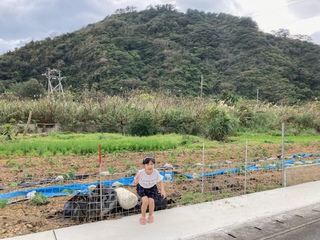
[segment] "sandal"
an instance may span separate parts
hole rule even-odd
[[[141,217],[139,220],[139,221],[141,225],[145,225],[146,223],[146,218]]]
[[[154,217],[153,216],[149,216],[147,220],[148,223],[153,223],[154,221]]]

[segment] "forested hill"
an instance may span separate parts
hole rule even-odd
[[[59,69],[65,78],[64,86],[72,86],[69,90],[80,91],[93,88],[111,94],[117,94],[133,89],[141,89],[170,92],[177,95],[200,96],[200,79],[203,78],[203,97],[219,95],[223,91],[247,98],[255,98],[259,88],[259,97],[263,100],[275,102],[291,103],[301,100],[310,100],[320,95],[320,46],[309,42],[291,39],[285,33],[278,37],[260,31],[256,22],[247,17],[237,17],[222,13],[208,13],[189,9],[186,13],[178,12],[171,4],[150,7],[142,11],[136,11],[134,7],[119,10],[114,14],[101,21],[74,32],[39,41],[34,41],[14,51],[0,56],[0,89],[2,93],[10,84],[27,81],[31,78],[36,78],[45,85],[46,79],[43,75],[47,68]]]

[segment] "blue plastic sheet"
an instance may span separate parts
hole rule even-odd
[[[51,197],[64,196],[72,194],[76,194],[79,192],[84,193],[89,191],[91,191],[87,188],[92,185],[97,185],[101,183],[99,182],[91,182],[93,183],[83,184],[73,184],[63,185],[51,186],[39,188],[27,188],[29,189],[15,191],[2,194],[0,194],[0,199],[8,199],[18,197],[26,197],[29,192],[35,191],[42,194],[47,197]],[[125,186],[129,186],[133,184],[134,176],[131,177],[123,178],[119,179],[111,180],[109,180],[101,182],[103,185],[111,187],[113,183],[118,182]],[[161,175],[164,176],[164,181],[167,182],[173,182],[174,178],[173,176],[174,176],[173,172],[160,172]]]
[[[100,182],[92,182],[94,183],[82,184],[72,184],[60,186],[52,186],[40,188],[30,188],[26,190],[21,190],[8,193],[0,194],[0,199],[8,199],[16,197],[26,197],[29,192],[34,191],[39,192],[48,197],[63,196],[73,194],[80,192],[84,193],[90,190],[87,188],[91,185],[98,185]],[[239,170],[239,168],[232,168],[230,169],[223,169],[213,172],[204,173],[199,175],[200,178],[208,177],[230,173],[237,173]],[[107,186],[111,186],[115,182],[119,182],[125,186],[129,186],[133,183],[134,177],[128,177],[119,179],[103,181],[102,184]],[[298,158],[302,158],[314,156],[320,156],[320,154],[306,154],[294,154],[292,159],[286,160],[284,164],[293,164],[295,163],[294,159]],[[164,176],[164,182],[173,182],[174,178],[174,172],[160,172],[160,174]],[[282,168],[282,161],[274,164],[265,166],[265,169],[276,169]],[[258,167],[254,164],[246,167],[247,171],[261,171],[262,167]],[[177,174],[181,174],[190,179],[194,178],[192,174],[176,173]],[[319,163],[320,159],[312,160],[312,163]],[[299,160],[303,165],[307,162],[304,160]]]

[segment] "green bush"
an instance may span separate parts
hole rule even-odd
[[[43,85],[42,84],[38,82],[38,80],[34,78],[30,78],[27,82],[16,83],[10,87],[10,90],[18,95],[19,97],[24,98],[34,99],[38,99],[45,94],[45,90]]]
[[[107,102],[104,106],[104,114],[99,114],[97,118],[98,126],[98,131],[100,132],[119,133],[124,134],[125,132],[124,128],[125,129],[128,124],[130,115],[131,115],[133,110],[130,104],[118,102],[114,102],[116,103],[111,103],[107,104]]]
[[[127,129],[128,133],[134,136],[148,136],[153,135],[157,133],[157,129],[155,120],[152,114],[148,111],[140,111],[138,110],[133,116],[129,122]]]
[[[218,100],[223,101],[228,105],[233,106],[231,105],[235,105],[240,99],[241,98],[237,95],[229,91],[225,90],[224,90],[219,94],[218,99]]]
[[[253,125],[252,124],[254,117],[254,111],[247,106],[243,105],[242,104],[236,112],[237,117],[238,116],[241,126],[245,127],[249,127]]]
[[[185,112],[184,110],[178,109],[166,113],[163,117],[160,122],[161,132],[165,134],[169,133],[186,134],[195,134],[199,131],[197,131],[196,122],[192,117],[190,113]]]
[[[226,140],[227,136],[231,135],[235,131],[238,124],[238,119],[235,118],[230,116],[225,112],[221,111],[219,114],[209,121],[209,122],[206,129],[206,137],[211,140],[223,141]]]

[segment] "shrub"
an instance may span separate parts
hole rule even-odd
[[[252,122],[253,116],[254,118],[254,113],[252,109],[251,109],[247,106],[243,105],[242,104],[236,112],[237,115],[240,121],[240,124],[244,127],[250,127]]]
[[[10,88],[11,91],[15,93],[22,98],[37,99],[39,99],[45,92],[45,90],[42,84],[38,82],[38,80],[34,78],[30,78],[28,81],[14,84]]]
[[[225,111],[221,111],[217,116],[210,120],[207,126],[206,133],[206,137],[211,140],[223,141],[226,140],[227,136],[231,135],[235,130],[238,124],[238,119],[232,117],[228,115]]]
[[[218,100],[223,101],[228,105],[235,105],[240,99],[241,98],[237,95],[229,91],[225,90],[223,90],[219,95]]]
[[[148,111],[144,111],[140,110],[142,111],[138,111],[133,115],[131,120],[130,120],[127,128],[127,132],[132,135],[137,136],[148,136],[153,135],[157,133],[155,120],[152,114]]]
[[[197,132],[196,127],[196,123],[194,119],[192,118],[191,114],[187,113],[180,109],[176,109],[178,110],[173,110],[169,112],[164,115],[160,122],[161,130],[162,128],[162,133],[169,133],[188,134],[193,134]]]

